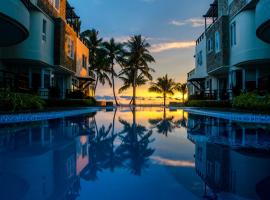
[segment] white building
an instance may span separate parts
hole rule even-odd
[[[189,90],[189,94],[191,98],[212,99],[228,99],[243,92],[257,91],[261,93],[270,92],[270,43],[269,35],[270,25],[270,14],[266,10],[270,8],[270,0],[215,0],[211,5],[204,17],[206,22],[212,19],[212,24],[205,23],[205,30],[202,37],[201,35],[197,41],[196,50],[196,68],[188,74]],[[205,59],[207,61],[201,65],[198,64],[198,60],[200,61]],[[202,52],[202,60],[200,53],[197,52]],[[206,72],[206,76],[202,71]],[[200,84],[197,83],[200,79]]]

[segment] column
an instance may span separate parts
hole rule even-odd
[[[245,91],[246,89],[246,71],[244,68],[242,71],[242,90]]]
[[[256,72],[255,76],[256,82],[256,88],[258,91],[259,87],[259,70],[260,69],[256,68]]]
[[[31,90],[32,86],[32,70],[30,67],[28,70],[28,77],[29,81],[28,86]]]
[[[51,88],[53,86],[52,77],[53,79],[53,74],[52,70],[49,70],[49,78],[50,84],[49,82],[50,86]]]
[[[45,71],[42,67],[41,72],[41,89],[44,89],[44,81]]]

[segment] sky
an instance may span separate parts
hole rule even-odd
[[[187,73],[194,68],[194,61],[195,41],[202,34],[204,27],[204,20],[201,16],[206,13],[212,0],[69,0],[70,4],[75,8],[75,12],[81,17],[82,25],[82,31],[94,28],[98,30],[103,38],[107,40],[113,37],[120,42],[126,41],[130,36],[138,34],[144,36],[151,45],[151,54],[155,57],[156,63],[151,65],[156,71],[153,75],[154,79],[161,76],[165,75],[166,73],[176,81],[184,83],[187,78]],[[112,96],[112,89],[107,85],[103,86],[98,86],[97,95],[103,95]],[[138,96],[154,96],[157,94],[149,94],[147,91],[149,84],[138,89]],[[115,82],[118,89],[121,85],[121,80]],[[120,95],[130,95],[132,90],[130,90]]]

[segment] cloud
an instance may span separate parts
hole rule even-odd
[[[190,19],[180,20],[173,20],[168,23],[175,26],[180,26],[189,25],[196,28],[196,27],[200,27],[205,25],[205,20],[202,18],[188,18]]]
[[[170,50],[175,49],[184,49],[193,47],[197,44],[196,43],[195,41],[183,41],[179,42],[169,42],[154,44],[152,45],[150,51],[154,53],[156,53]]]
[[[153,163],[156,163],[162,165],[176,167],[189,167],[193,168],[195,167],[195,163],[191,161],[176,160],[168,159],[157,156],[154,156],[150,158],[155,162]]]

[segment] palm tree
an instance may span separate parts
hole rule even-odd
[[[119,89],[119,93],[122,93],[131,87],[132,87],[133,81],[134,83],[133,79],[134,77],[131,73],[131,71],[127,71],[125,75],[124,73],[123,75],[119,77],[123,82],[123,86],[120,88]],[[142,86],[142,85],[146,84],[147,80],[148,81],[141,73],[137,78],[136,83],[136,87]],[[130,105],[131,103],[133,99],[130,101]]]
[[[176,86],[177,86],[173,79],[169,78],[168,77],[167,73],[164,77],[161,77],[157,79],[157,82],[153,82],[150,87],[149,90],[149,92],[153,92],[161,94],[163,94],[163,102],[165,108],[166,104],[167,95],[174,95],[175,90],[177,89]]]
[[[132,85],[133,91],[133,97],[132,99],[134,107],[136,104],[136,89],[138,85],[137,84],[137,78],[141,76],[145,77],[148,80],[152,80],[152,77],[151,72],[155,71],[147,65],[150,63],[155,62],[155,60],[151,55],[148,49],[150,48],[150,44],[146,42],[147,41],[141,37],[143,36],[139,35],[135,35],[137,36],[132,36],[126,44],[128,51],[125,53],[126,57],[125,61],[122,65],[122,69],[120,73],[120,75],[126,74],[131,76],[134,77],[129,79],[133,79]]]
[[[180,92],[182,95],[182,102],[184,103],[185,102],[185,98],[184,97],[187,92],[187,84],[186,83],[180,84],[182,83],[178,83],[176,87],[176,90]]]
[[[162,134],[166,136],[167,137],[169,132],[170,134],[176,127],[173,116],[169,117],[167,117],[166,113],[166,109],[164,106],[163,114],[163,118],[161,118],[149,119],[149,123],[154,127],[152,128],[157,128],[157,132]]]
[[[115,90],[115,83],[114,79],[116,75],[116,73],[114,69],[115,62],[119,64],[121,64],[121,62],[123,58],[123,54],[124,50],[123,49],[123,45],[120,43],[116,43],[114,39],[113,38],[108,42],[104,42],[103,45],[105,51],[106,51],[108,59],[109,59],[110,67],[111,78],[113,90],[113,93],[116,105],[118,106],[119,105],[116,97]]]
[[[106,56],[107,55],[105,50],[103,48],[102,50],[103,39],[99,37],[99,31],[93,29],[91,30],[87,30],[81,33],[81,37],[84,41],[86,44],[89,50],[89,58],[90,70],[89,68],[90,73],[94,72],[95,77],[95,81],[94,92],[96,93],[97,86],[99,82],[103,85],[104,85],[107,81],[111,87],[112,84],[109,77],[110,70],[109,67],[109,61]]]

